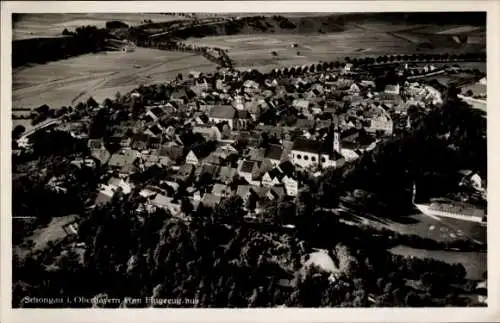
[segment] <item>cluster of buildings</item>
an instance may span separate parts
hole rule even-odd
[[[78,120],[63,118],[56,128],[70,133],[73,137],[87,140],[91,159],[95,161],[95,165],[86,160],[81,163],[95,167],[103,167],[107,170],[97,196],[96,204],[108,203],[118,191],[128,195],[137,192],[144,198],[144,210],[164,208],[175,214],[183,214],[182,205],[187,200],[195,208],[202,204],[209,207],[216,207],[221,200],[238,194],[252,211],[266,206],[269,202],[295,198],[300,188],[299,173],[308,172],[319,174],[325,169],[339,167],[358,158],[367,151],[373,150],[383,138],[392,135],[395,127],[392,116],[405,112],[398,109],[410,101],[422,105],[441,97],[429,87],[416,83],[388,84],[383,91],[376,91],[374,81],[365,73],[356,74],[347,63],[343,68],[312,74],[274,78],[255,71],[243,72],[224,69],[213,75],[193,72],[180,85],[178,80],[169,83],[169,100],[154,100],[148,91],[138,89],[127,95],[130,102],[141,102],[142,111],[136,113],[124,108],[101,106],[87,110],[88,114]],[[88,130],[93,119],[104,108],[107,112],[112,135],[105,138],[88,137]],[[138,183],[137,178],[153,168],[162,171],[162,177],[151,183]],[[110,152],[109,145],[119,148]]]

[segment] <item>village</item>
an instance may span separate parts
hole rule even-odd
[[[143,209],[151,213],[157,208],[167,209],[173,216],[184,217],[186,210],[194,210],[201,204],[206,207],[214,208],[224,199],[237,194],[243,199],[248,219],[258,219],[263,210],[273,201],[294,200],[300,191],[303,174],[319,176],[326,170],[354,161],[395,132],[411,128],[411,119],[407,110],[417,107],[429,109],[442,103],[440,92],[432,87],[415,81],[398,84],[386,84],[382,91],[376,91],[376,85],[369,73],[348,63],[336,69],[327,67],[324,71],[285,77],[275,76],[278,72],[264,75],[256,71],[241,72],[227,69],[219,70],[215,75],[192,72],[182,82],[182,75],[167,85],[171,92],[169,99],[155,100],[154,87],[141,87],[117,99],[133,108],[128,110],[110,100],[98,105],[95,101],[76,107],[74,111],[50,120],[43,127],[68,132],[75,138],[87,140],[90,156],[71,162],[77,167],[105,168],[93,206],[107,203],[117,194],[139,194],[143,199]],[[102,131],[96,131],[96,119],[109,115],[108,124],[103,124],[104,128],[112,128],[112,134],[105,139]],[[30,150],[29,133],[19,138],[17,152]],[[50,181],[64,187],[64,177]],[[143,182],[137,180],[140,174],[148,174]],[[109,146],[115,147],[114,151],[109,151]]]

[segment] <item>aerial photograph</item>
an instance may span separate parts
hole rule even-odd
[[[12,15],[12,171],[12,308],[266,308],[487,307],[487,130],[486,12],[400,12],[152,13],[29,13]]]

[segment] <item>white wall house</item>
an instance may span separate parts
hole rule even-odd
[[[199,164],[199,160],[193,151],[192,150],[187,154],[186,159],[186,163],[188,164],[197,165]]]
[[[272,187],[280,184],[280,182],[278,178],[276,177],[272,177],[269,172],[266,172],[262,178],[261,182],[264,187]]]
[[[285,176],[282,181],[285,186],[285,189],[288,196],[297,196],[298,192],[298,181],[292,178]]]

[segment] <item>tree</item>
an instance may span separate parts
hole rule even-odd
[[[17,139],[24,133],[26,129],[25,128],[23,125],[16,125],[12,131],[12,139],[16,140]]]
[[[93,97],[89,97],[86,103],[87,105],[87,107],[93,108],[97,108],[99,105],[95,100]]]
[[[189,200],[189,199],[185,197],[181,199],[181,210],[184,214],[189,215],[190,215],[193,210],[193,206]]]
[[[257,205],[258,200],[258,196],[252,191],[249,196],[247,202],[247,209],[251,210],[249,211],[254,211]]]

